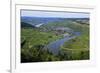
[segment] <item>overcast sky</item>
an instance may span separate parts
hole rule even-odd
[[[47,17],[60,18],[89,18],[89,13],[82,13],[68,12],[53,12],[43,11],[39,11],[25,10],[21,10],[21,16],[35,17]]]

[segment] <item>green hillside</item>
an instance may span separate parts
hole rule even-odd
[[[36,62],[53,61],[62,61],[67,60],[65,61],[70,60],[85,60],[89,59],[89,51],[90,53],[89,48],[90,50],[89,45],[89,24],[84,24],[90,22],[88,21],[83,24],[83,21],[81,25],[81,20],[78,22],[74,20],[69,19],[71,20],[63,19],[65,20],[60,21],[50,22],[39,27],[40,28],[34,28],[36,27],[29,25],[31,24],[27,25],[26,23],[21,23],[21,61],[22,63],[31,62]],[[60,50],[58,54],[56,55],[49,51],[50,50],[46,47],[44,46],[47,46],[50,42],[54,42],[55,41],[63,38],[63,34],[67,33],[71,35],[69,36],[74,36],[76,35],[72,33],[75,32],[80,32],[80,35],[70,40],[65,42],[60,48]],[[54,30],[57,28],[68,28],[72,30],[73,31],[69,31],[67,32],[68,31],[58,30]]]

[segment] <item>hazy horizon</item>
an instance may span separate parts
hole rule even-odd
[[[39,11],[25,10],[21,10],[21,17],[31,17],[44,18],[89,18],[90,14],[88,13],[81,13],[77,12],[79,13],[75,12],[54,12],[50,11],[52,12],[48,11]]]

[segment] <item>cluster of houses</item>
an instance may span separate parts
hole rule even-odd
[[[70,36],[70,33],[74,31],[73,30],[67,27],[57,27],[53,30],[55,30],[55,34],[58,35],[64,34],[63,35],[64,37],[69,36]]]

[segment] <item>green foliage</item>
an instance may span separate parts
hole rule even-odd
[[[22,63],[31,62],[37,62],[52,61],[56,61],[73,60],[82,60],[89,59],[89,25],[85,25],[78,23],[74,21],[69,20],[65,20],[63,21],[56,22],[51,22],[46,25],[43,25],[39,28],[28,28],[30,27],[21,28],[21,61]],[[47,48],[43,48],[51,42],[55,41],[62,38],[62,34],[57,35],[54,33],[55,31],[54,29],[57,27],[66,27],[70,28],[74,30],[74,32],[78,32],[77,31],[81,32],[81,35],[76,37],[77,38],[74,38],[64,43],[64,45],[62,45],[60,49],[59,54],[55,55],[53,53],[49,52],[49,49]],[[65,33],[67,33],[66,31]]]
[[[61,21],[57,22],[53,22],[46,24],[48,25],[45,25],[41,26],[47,29],[50,29],[50,27],[53,28],[60,27],[64,26],[62,27],[68,27],[74,30],[74,31],[78,31],[82,33],[83,34],[89,34],[89,25],[87,25],[81,24],[71,20],[66,20],[68,19]]]
[[[60,59],[58,58],[47,50],[43,50],[45,49],[39,47],[37,48],[33,48],[33,47],[29,49],[22,49],[21,52],[21,62],[24,62],[22,63],[27,62],[38,62],[51,61],[56,61]],[[41,45],[41,47],[42,47],[42,46]]]
[[[74,24],[75,22],[75,25],[70,27],[77,31],[80,31],[82,34],[81,35],[76,37],[77,38],[74,38],[69,41],[65,42],[63,46],[61,46],[61,50],[65,53],[67,53],[69,57],[67,58],[74,60],[80,60],[85,59],[89,59],[89,25],[85,25],[79,24],[77,22],[77,25],[75,21]]]
[[[61,38],[61,36],[57,36],[54,34],[50,32],[49,33],[45,32],[40,32],[40,31],[36,29],[26,28],[22,28],[21,31],[22,35],[21,33],[21,39],[22,37],[21,42],[22,44],[23,40],[26,40],[26,42],[24,46],[22,47],[25,48],[30,48],[38,44],[45,45],[46,45],[50,42],[54,41],[60,38]]]
[[[59,60],[59,58],[58,58],[54,55],[51,53],[45,48],[45,50],[43,49],[48,43],[56,40],[60,38],[61,38],[61,36],[57,36],[54,34],[50,32],[50,33],[45,32],[41,32],[37,29],[27,28],[22,28],[21,31],[22,35],[21,33],[21,62],[38,62],[42,61],[40,62],[45,61],[52,61]]]
[[[89,47],[89,40],[87,36],[79,36],[77,37],[73,39],[72,39],[64,44],[63,47],[71,49],[88,49]]]

